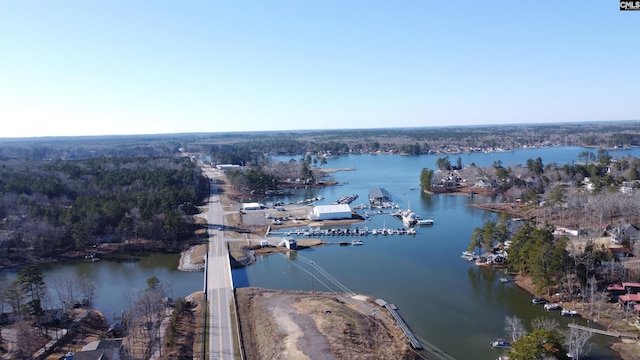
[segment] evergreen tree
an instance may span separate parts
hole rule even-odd
[[[561,359],[567,359],[566,352],[562,346],[562,337],[558,332],[541,329],[537,329],[532,332],[519,338],[519,339],[512,343],[512,348],[509,352],[509,358],[515,360],[534,360],[550,358]]]
[[[422,190],[425,191],[431,191],[431,185],[434,173],[434,171],[429,169],[423,168],[421,172],[420,179],[420,185]]]
[[[35,316],[40,316],[43,311],[41,304],[41,300],[44,295],[46,288],[46,284],[44,281],[44,274],[38,266],[34,265],[27,265],[20,269],[17,279],[22,294],[30,300],[22,305],[23,309],[27,314]]]
[[[509,252],[509,259],[508,263],[511,270],[519,272],[526,276],[530,276],[538,291],[541,291],[552,285],[558,278],[562,277],[566,269],[571,267],[571,259],[567,251],[567,238],[554,239],[553,235],[550,229],[539,229],[535,228],[528,223],[517,231],[511,238],[512,242]]]
[[[475,248],[481,249],[482,247],[482,229],[475,227],[471,236],[470,243],[468,249],[469,252],[475,253]]]

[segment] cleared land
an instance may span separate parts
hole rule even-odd
[[[337,295],[332,293],[280,291],[252,288],[236,289],[246,359],[416,359],[423,358],[413,351],[402,331],[382,308],[365,297],[353,297]]]

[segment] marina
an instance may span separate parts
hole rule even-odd
[[[483,226],[485,221],[496,219],[496,215],[471,206],[475,203],[488,201],[485,195],[467,196],[427,195],[417,189],[421,168],[434,169],[438,156],[397,156],[355,155],[328,159],[330,168],[357,168],[357,171],[337,172],[333,174],[337,182],[345,185],[320,189],[300,189],[298,194],[276,200],[289,203],[322,195],[331,202],[347,194],[359,194],[359,199],[366,199],[371,188],[384,187],[401,210],[389,203],[387,208],[371,207],[370,203],[360,204],[357,199],[352,208],[360,214],[368,213],[364,221],[321,226],[316,229],[328,232],[320,238],[328,242],[346,242],[348,246],[328,246],[300,251],[287,257],[258,257],[257,262],[246,269],[234,269],[234,286],[253,286],[277,289],[311,290],[313,284],[318,289],[318,281],[312,282],[309,274],[291,264],[310,260],[328,270],[332,276],[354,291],[396,304],[415,337],[420,341],[428,358],[440,358],[431,352],[446,353],[452,359],[496,359],[497,353],[488,343],[506,335],[503,327],[505,316],[518,316],[527,327],[537,317],[551,317],[565,327],[570,323],[586,325],[586,320],[580,317],[563,317],[558,310],[549,312],[542,305],[531,305],[532,295],[519,288],[514,281],[501,282],[501,277],[507,279],[502,271],[474,264],[477,254],[469,253],[460,261],[463,250],[467,249],[474,228]],[[576,148],[522,150],[506,153],[460,154],[463,164],[474,163],[478,166],[489,166],[499,159],[505,164],[524,164],[528,158],[540,156],[545,163],[567,163],[575,159],[578,153],[588,149]],[[589,358],[604,360],[619,359],[617,355],[608,348],[613,338],[596,336]],[[393,213],[410,207],[412,211],[423,218],[434,220],[434,225],[405,227]],[[276,229],[278,236],[289,231],[308,236],[314,232],[307,226]],[[382,235],[384,229],[406,229],[406,234]],[[365,246],[350,246],[353,238],[363,239]],[[443,351],[431,350],[430,343]],[[416,230],[416,235],[408,236],[410,230]],[[460,339],[464,339],[465,346],[460,346]],[[326,199],[316,204],[328,204]]]
[[[405,235],[416,235],[417,233],[415,229],[395,228],[378,228],[370,229],[367,227],[351,229],[347,228],[331,228],[323,229],[318,227],[314,228],[308,227],[310,228],[298,228],[282,231],[268,229],[267,236],[288,236],[311,237],[330,237],[353,236],[382,236]]]

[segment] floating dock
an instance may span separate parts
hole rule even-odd
[[[408,326],[396,310],[397,309],[395,305],[387,303],[387,302],[381,299],[377,299],[375,302],[379,305],[385,307],[396,321],[409,340],[413,349],[421,350],[423,348],[421,343],[417,339]]]

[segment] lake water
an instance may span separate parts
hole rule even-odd
[[[458,359],[495,359],[500,353],[489,348],[489,342],[504,335],[504,319],[505,315],[521,317],[527,325],[535,316],[552,315],[565,323],[572,321],[560,317],[558,313],[546,313],[541,307],[530,305],[531,296],[513,285],[499,283],[500,272],[475,266],[460,259],[461,252],[467,248],[473,228],[481,226],[486,220],[495,219],[495,215],[466,205],[480,199],[461,196],[423,195],[418,190],[420,170],[425,167],[435,170],[436,155],[410,156],[384,155],[353,155],[328,160],[327,168],[357,168],[353,171],[338,172],[333,175],[342,185],[321,189],[303,189],[282,201],[295,201],[322,195],[326,198],[319,204],[329,204],[344,195],[358,194],[359,198],[352,205],[367,203],[369,189],[375,187],[386,188],[402,208],[410,207],[418,215],[436,220],[434,226],[418,228],[417,236],[366,236],[364,246],[328,246],[300,251],[287,257],[276,255],[258,258],[257,263],[245,269],[232,270],[236,287],[253,286],[278,289],[317,290],[339,290],[335,285],[320,277],[318,270],[311,270],[310,261],[324,269],[351,291],[383,299],[397,305],[402,316],[418,336]],[[172,287],[174,298],[183,297],[202,288],[202,274],[177,271],[179,254],[137,254],[111,260],[69,262],[44,266],[46,279],[85,275],[97,284],[95,306],[110,318],[128,308],[127,295],[131,289],[144,289],[148,278],[155,276]],[[579,152],[592,149],[564,147],[513,151],[504,153],[486,153],[460,154],[464,166],[473,162],[479,166],[488,166],[498,159],[505,166],[525,163],[527,159],[541,157],[544,164],[555,162],[561,164],[576,161]],[[388,215],[375,215],[370,220],[352,226],[400,228],[402,222]],[[616,355],[606,349],[607,338],[597,336],[597,346],[591,353],[592,359],[616,359]],[[640,148],[626,151],[609,152],[615,157],[630,154],[639,157]],[[0,279],[13,280],[17,269],[0,271]],[[456,163],[458,155],[449,155],[450,162]],[[315,281],[309,273],[319,277]],[[291,157],[280,157],[286,162]]]
[[[170,297],[174,298],[185,297],[191,293],[202,289],[203,281],[203,272],[185,272],[177,270],[180,254],[149,253],[135,253],[130,255],[123,255],[94,262],[87,260],[82,260],[60,263],[46,264],[42,266],[46,282],[51,285],[54,278],[80,278],[84,276],[95,282],[96,288],[94,307],[102,311],[109,321],[113,320],[114,316],[119,317],[123,311],[128,311],[129,307],[128,300],[133,289],[144,290],[147,286],[146,280],[154,275],[171,289]],[[0,272],[0,278],[12,282],[16,277],[18,269],[8,269]],[[45,304],[45,307],[60,307],[49,284],[50,300],[50,305]]]
[[[247,268],[233,271],[235,287],[253,286],[278,289],[340,291],[339,287],[324,279],[313,279],[310,274],[320,277],[319,272],[310,266],[310,261],[322,268],[351,291],[383,299],[398,306],[400,313],[420,339],[425,340],[457,359],[495,359],[501,352],[490,348],[489,342],[498,337],[504,337],[504,316],[518,316],[528,325],[532,319],[542,316],[553,316],[564,324],[574,321],[586,325],[585,320],[562,318],[558,312],[548,313],[540,306],[531,305],[531,295],[513,285],[500,283],[499,278],[503,276],[500,271],[478,267],[460,258],[461,252],[467,248],[472,231],[497,215],[467,205],[484,199],[477,197],[422,194],[418,189],[421,168],[435,169],[437,155],[408,156],[388,155],[352,155],[329,159],[326,168],[355,168],[355,171],[342,171],[332,175],[343,185],[320,189],[301,189],[284,201],[294,201],[311,198],[321,194],[325,198],[317,204],[329,204],[345,195],[356,194],[360,196],[352,204],[368,203],[368,189],[378,187],[385,188],[402,208],[410,207],[417,215],[435,220],[434,226],[417,228],[417,235],[371,236],[364,238],[364,246],[340,246],[332,245],[301,251],[288,257],[277,255],[258,258],[257,263]],[[473,162],[479,166],[488,166],[499,160],[506,166],[526,163],[527,159],[540,157],[544,164],[554,162],[561,164],[577,161],[577,155],[582,151],[597,151],[576,147],[521,150],[502,153],[484,153],[460,154],[464,166]],[[367,221],[350,225],[351,228],[366,226],[370,228],[402,228],[401,221],[389,215],[374,215]],[[592,359],[617,359],[616,355],[607,349],[608,338],[598,336],[593,338],[597,345],[590,353]],[[638,148],[621,152],[609,152],[614,158],[628,154],[638,155]],[[456,163],[458,155],[449,155],[450,162]],[[278,157],[283,161],[288,161],[290,157]]]

